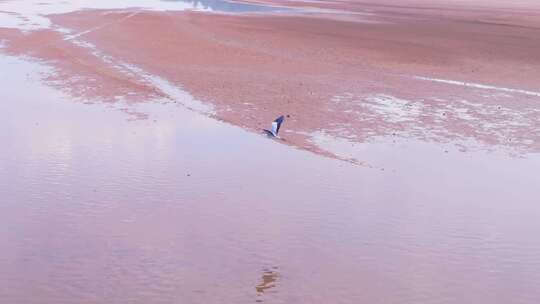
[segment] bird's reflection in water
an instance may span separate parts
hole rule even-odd
[[[255,288],[257,292],[257,298],[256,302],[263,302],[262,297],[265,293],[268,293],[270,289],[276,287],[276,281],[278,280],[279,276],[278,272],[277,271],[278,267],[272,267],[272,269],[263,269],[263,272],[261,278],[262,278],[262,282],[258,284]],[[271,291],[269,292],[275,292],[275,290]]]

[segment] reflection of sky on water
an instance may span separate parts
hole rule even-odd
[[[162,11],[178,11],[187,10],[210,11],[232,13],[262,12],[283,11],[288,10],[285,8],[279,8],[262,5],[230,2],[223,0],[123,0],[117,0],[113,1],[105,0],[89,0],[73,1],[51,0],[27,0],[23,1],[13,0],[0,1],[0,27],[17,28],[25,30],[32,30],[51,26],[50,22],[46,15],[67,13],[84,9],[126,9],[131,8]]]
[[[263,5],[251,4],[235,2],[228,1],[222,0],[161,0],[167,2],[182,2],[191,4],[196,9],[201,9],[220,12],[236,13],[259,12],[266,12],[285,11],[285,8],[280,8]]]
[[[403,144],[363,145],[358,157],[377,168],[357,166],[298,150],[172,104],[146,103],[131,105],[86,105],[39,83],[38,75],[52,72],[42,66],[0,56],[0,113],[0,137],[3,143],[0,152],[0,221],[6,229],[0,229],[0,247],[2,251],[0,285],[2,299],[10,303],[30,303],[37,298],[44,302],[187,303],[247,303],[259,299],[257,291],[264,290],[264,300],[279,302],[307,299],[328,304],[339,298],[342,303],[376,303],[382,294],[386,302],[394,302],[455,303],[456,298],[472,303],[491,303],[497,291],[505,290],[500,300],[506,303],[538,303],[540,243],[534,234],[540,229],[537,180],[540,163],[539,157],[516,159],[480,151],[442,153],[438,144],[410,141]],[[147,119],[132,121],[119,107],[149,114]],[[273,270],[260,271],[270,266],[279,266],[279,286],[269,288],[277,278]]]

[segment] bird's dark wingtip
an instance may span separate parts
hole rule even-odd
[[[275,137],[273,133],[269,130],[265,129],[262,129],[262,132],[268,136],[271,137]]]

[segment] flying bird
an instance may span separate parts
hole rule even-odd
[[[281,115],[272,122],[272,125],[271,130],[263,129],[264,132],[269,136],[279,138],[278,133],[283,122],[285,118],[283,115]]]

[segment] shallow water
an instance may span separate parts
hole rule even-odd
[[[0,195],[1,199],[0,260],[0,298],[2,303],[249,303],[260,301],[271,303],[537,303],[540,299],[540,259],[538,185],[540,155],[532,154],[518,158],[495,152],[464,152],[438,144],[407,141],[367,144],[354,151],[368,165],[358,166],[298,150],[186,109],[177,104],[157,101],[145,104],[86,105],[40,83],[51,70],[35,63],[4,56],[0,57],[0,110],[4,117],[0,122]],[[348,153],[343,145],[329,147]]]
[[[125,9],[139,9],[163,11],[186,11],[184,10],[215,12],[234,13],[284,12],[291,9],[280,7],[276,7],[259,4],[250,4],[224,0],[120,0],[111,1],[105,0],[87,0],[73,1],[51,0],[27,0],[23,1],[11,0],[0,1],[0,27],[13,28],[17,28],[25,30],[33,30],[50,27],[52,25],[46,15],[55,14],[59,14],[77,11],[85,9],[106,9],[110,10],[114,9],[118,10]]]
[[[201,8],[205,10],[220,12],[237,13],[260,12],[281,12],[286,11],[291,9],[255,4],[250,4],[238,2],[222,0],[161,0],[167,2],[179,2],[191,4],[195,8]]]

